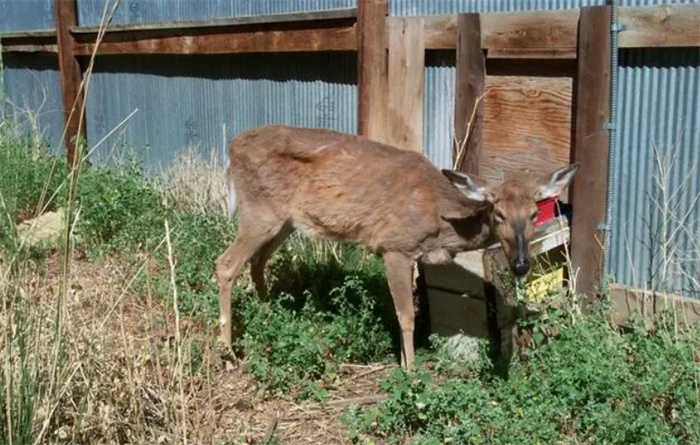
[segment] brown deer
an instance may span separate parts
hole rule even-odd
[[[267,292],[264,277],[265,264],[273,253],[294,230],[316,237],[352,242],[374,251],[383,258],[388,282],[401,330],[401,366],[410,366],[414,358],[414,313],[412,283],[414,261],[432,264],[447,264],[458,252],[479,249],[499,240],[515,275],[522,276],[529,272],[528,244],[532,236],[538,212],[536,201],[559,195],[569,184],[580,167],[576,164],[566,166],[530,185],[524,181],[508,180],[496,186],[478,185],[474,178],[456,171],[438,169],[420,154],[379,143],[360,136],[326,130],[270,125],[243,132],[230,143],[227,176],[230,219],[237,211],[239,224],[237,238],[216,261],[216,273],[220,294],[220,315],[221,339],[226,347],[231,348],[231,296],[234,283],[245,263],[250,261],[252,280],[259,295],[265,298]]]

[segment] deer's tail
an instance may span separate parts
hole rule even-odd
[[[233,221],[237,208],[237,198],[236,193],[235,186],[232,174],[231,166],[230,163],[226,171],[227,197],[227,205],[228,219]]]

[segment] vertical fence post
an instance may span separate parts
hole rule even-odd
[[[482,147],[483,107],[479,98],[483,95],[485,82],[485,58],[481,45],[481,37],[480,16],[477,12],[468,14],[459,14],[457,20],[456,78],[455,95],[454,136],[458,145],[454,153],[455,158],[460,157],[456,170],[478,175]],[[469,126],[474,111],[474,119]],[[463,146],[463,153],[458,151]]]
[[[371,139],[385,143],[387,130],[387,91],[388,87],[387,48],[387,35],[386,30],[388,7],[388,0],[358,0],[358,18],[357,25],[358,47],[358,133]]]
[[[388,29],[389,38],[388,73],[391,80],[388,86],[388,110],[386,142],[399,148],[423,153],[424,80],[425,64],[424,20],[420,18],[403,18],[393,20]]]
[[[574,161],[581,163],[581,169],[574,179],[572,186],[572,203],[573,209],[571,241],[572,245],[571,252],[574,271],[579,270],[576,279],[576,291],[592,297],[596,294],[601,278],[601,266],[605,239],[601,226],[605,221],[609,141],[607,127],[610,120],[610,76],[611,10],[609,6],[582,7],[579,23],[575,123]]]
[[[85,137],[85,131],[84,119],[81,123],[81,112],[84,102],[84,97],[80,87],[82,77],[80,63],[73,54],[73,37],[70,32],[70,28],[77,25],[78,21],[77,0],[54,0],[58,54],[64,115],[65,141],[68,164],[72,169],[75,161],[76,145],[78,137]]]

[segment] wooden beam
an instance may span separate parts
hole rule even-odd
[[[547,58],[551,56],[559,58],[574,58],[577,45],[577,27],[580,9],[547,11],[481,13],[482,37],[482,48],[489,50],[488,57],[508,57]],[[627,27],[619,36],[619,47],[624,48],[665,47],[700,47],[700,4],[668,4],[656,6],[624,7],[619,8],[619,21]],[[455,49],[457,37],[457,15],[424,16],[426,49]]]
[[[387,23],[388,0],[358,0],[358,33],[357,38],[358,60],[358,133],[371,139],[385,143],[387,130],[387,107],[388,73],[386,49],[387,45],[386,27]]]
[[[574,160],[582,165],[572,184],[573,205],[572,229],[572,261],[574,270],[577,274],[576,291],[593,296],[597,291],[601,276],[601,264],[603,252],[603,234],[598,226],[605,222],[605,206],[607,187],[607,165],[609,145],[607,126],[610,116],[610,29],[611,9],[607,5],[582,8],[579,29],[578,62],[575,121]]]
[[[523,51],[532,53],[556,50],[562,52],[575,50],[577,38],[576,33],[576,26],[579,14],[578,10],[551,11],[484,13],[480,14],[481,34],[481,49],[500,51]],[[431,16],[425,18],[426,30],[426,49],[456,49],[457,35],[457,15],[449,16]]]
[[[457,163],[457,170],[478,175],[481,158],[483,121],[483,103],[480,99],[484,93],[485,77],[486,73],[484,53],[481,48],[481,23],[479,14],[459,14],[457,24],[458,33],[457,38],[455,101],[455,113],[454,117],[455,139],[458,146],[454,154],[454,158]]]
[[[56,18],[58,55],[64,114],[65,140],[68,163],[71,168],[75,166],[76,142],[77,137],[85,137],[86,129],[81,114],[84,104],[84,98],[81,86],[82,74],[80,64],[72,52],[73,44],[73,38],[70,32],[70,27],[77,25],[77,0],[54,0]]]
[[[357,50],[354,28],[348,36],[341,38],[331,31],[329,37],[319,31],[303,33],[307,36],[291,36],[298,41],[284,44],[283,28],[293,23],[318,30],[317,22],[354,21],[359,12],[354,8],[348,9],[215,20],[110,26],[107,36],[118,34],[131,35],[121,47],[117,40],[105,50],[107,54],[134,53],[170,53],[174,54],[209,53],[226,53],[226,46],[233,40],[214,37],[225,34],[237,33],[244,42],[234,44],[234,52],[274,51],[296,51]],[[576,54],[576,33],[579,10],[481,13],[482,49],[486,49],[488,58],[574,59]],[[619,21],[627,27],[619,35],[620,48],[663,47],[700,47],[700,4],[668,4],[656,6],[620,7]],[[457,15],[445,15],[410,18],[423,21],[425,25],[425,49],[456,49],[457,31]],[[39,30],[0,33],[3,52],[54,52],[53,41],[36,42],[32,39],[52,38],[53,31]],[[71,26],[71,32],[83,43],[75,49],[81,56],[90,53],[91,48],[83,46],[94,40],[98,28]],[[188,38],[200,35],[203,30],[213,37],[206,38],[194,37],[197,43],[189,44]],[[253,37],[253,33],[265,34],[272,31],[273,36]],[[375,1],[386,2],[386,0],[368,0],[368,4]],[[388,18],[389,22],[405,18]],[[329,38],[331,43],[322,43]],[[26,39],[19,42],[15,38]]]
[[[421,19],[405,19],[393,21],[389,30],[389,43],[390,47],[388,73],[390,81],[388,91],[388,143],[397,147],[423,153],[424,76],[425,68],[424,26]]]
[[[612,315],[612,321],[619,325],[626,325],[630,320],[630,316],[640,316],[646,323],[651,323],[655,317],[664,311],[674,312],[678,314],[677,318],[679,322],[685,325],[700,325],[700,300],[692,298],[686,298],[676,295],[656,292],[648,290],[630,288],[617,284],[609,286],[611,300],[615,305]]]
[[[58,53],[56,31],[36,30],[34,31],[17,31],[0,33],[0,45],[3,53]]]
[[[156,31],[148,30],[113,33],[106,34],[98,49],[98,54],[217,54],[263,52],[341,51],[356,50],[356,33],[354,19],[342,19],[330,21],[281,23],[269,25],[263,30],[256,26],[217,28],[207,28],[192,31],[186,34],[169,29]],[[76,55],[91,55],[94,49],[94,37],[90,34],[80,34],[74,49]]]
[[[670,4],[651,7],[621,8],[618,21],[626,26],[625,30],[619,33],[619,46],[623,48],[648,47],[700,47],[700,4]]]

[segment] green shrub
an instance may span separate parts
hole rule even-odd
[[[0,137],[0,185],[6,213],[10,214],[14,219],[13,223],[33,217],[37,210],[39,205],[46,206],[48,210],[54,210],[60,200],[55,198],[51,201],[48,200],[54,195],[58,196],[57,191],[66,178],[66,164],[63,156],[51,157],[46,145],[37,145],[27,139]]]
[[[157,189],[147,182],[138,169],[134,167],[119,169],[94,166],[85,166],[80,174],[77,187],[76,200],[76,208],[78,212],[77,227],[77,234],[81,241],[98,253],[128,246],[139,247],[144,250],[152,250],[164,237],[164,221],[168,213]]]
[[[350,414],[351,436],[357,439],[369,433],[395,441],[406,436],[414,436],[416,444],[460,443],[466,444],[600,443],[611,444],[694,444],[700,441],[698,390],[700,367],[697,361],[700,333],[696,331],[682,333],[676,338],[668,327],[652,332],[638,331],[625,335],[613,330],[602,316],[591,316],[560,326],[560,336],[534,351],[527,361],[515,364],[506,380],[473,375],[463,380],[449,375],[434,375],[421,368],[414,375],[397,371],[384,385],[391,397],[376,408],[364,411],[356,409]]]
[[[17,239],[16,224],[21,221],[32,218],[38,212],[44,209],[50,211],[55,209],[62,199],[65,188],[61,187],[66,177],[66,166],[63,157],[50,157],[47,147],[43,145],[38,145],[27,139],[10,138],[0,134],[0,247],[10,252],[15,252]]]
[[[312,306],[313,298],[308,298],[300,310],[295,311],[293,297],[285,295],[266,303],[254,298],[246,298],[240,302],[242,316],[246,325],[246,331],[239,343],[244,349],[249,360],[251,373],[271,392],[281,394],[293,389],[300,390],[299,397],[319,395],[319,385],[334,378],[339,364],[347,362],[371,362],[385,357],[390,350],[391,340],[374,313],[375,300],[356,277],[349,277],[342,286],[332,291],[331,296],[334,312],[317,311]]]

